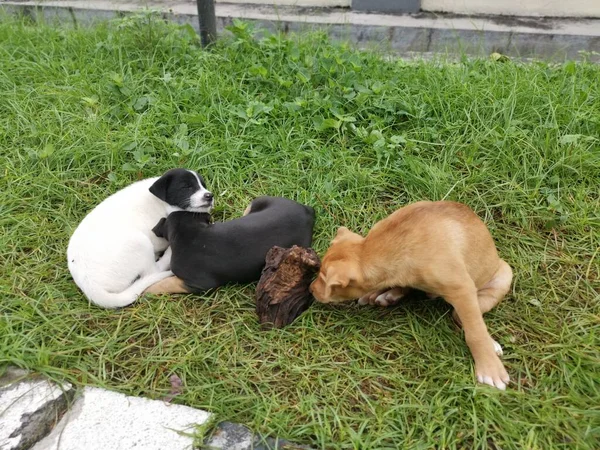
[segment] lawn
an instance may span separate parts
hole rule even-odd
[[[555,64],[480,59],[405,61],[329,43],[323,33],[287,37],[265,33],[258,36],[241,22],[212,51],[202,51],[192,31],[149,18],[130,18],[92,28],[66,29],[17,21],[0,18],[0,158],[2,163],[0,217],[0,364],[15,364],[61,379],[159,399],[168,396],[170,374],[181,377],[185,389],[173,401],[214,412],[216,419],[243,422],[259,432],[326,449],[443,448],[513,449],[598,448],[600,437],[600,67],[584,61]],[[511,293],[485,317],[492,336],[504,346],[504,361],[513,381],[506,392],[475,384],[471,357],[444,301],[413,298],[392,308],[314,305],[287,329],[261,332],[254,309],[254,285],[226,287],[208,295],[145,298],[122,310],[109,311],[90,306],[70,278],[65,257],[68,238],[85,213],[111,193],[140,178],[157,175],[174,166],[194,168],[204,175],[216,197],[215,221],[238,217],[253,197],[264,194],[286,196],[314,206],[317,213],[314,247],[322,255],[339,225],[362,233],[399,206],[422,199],[451,199],[467,203],[488,223],[501,255],[516,273]]]

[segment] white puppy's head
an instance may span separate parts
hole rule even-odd
[[[213,194],[206,189],[206,185],[202,176],[191,170],[176,168],[168,171],[157,180],[149,189],[152,194],[169,205],[171,210],[183,210],[187,211],[208,213],[212,210],[214,203]]]

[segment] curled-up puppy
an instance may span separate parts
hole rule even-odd
[[[310,247],[315,217],[313,208],[285,198],[264,196],[253,200],[242,217],[224,222],[210,224],[210,214],[179,212],[172,213],[165,219],[160,220],[153,230],[155,234],[168,240],[172,251],[171,270],[175,276],[167,278],[151,286],[145,291],[152,294],[201,292],[230,283],[246,283],[258,281],[265,264],[266,253],[274,246],[288,248],[293,246]]]
[[[402,208],[375,224],[365,238],[343,227],[339,229],[323,259],[318,277],[309,288],[318,302],[335,303],[361,298],[362,303],[378,303],[382,305],[393,303],[403,296],[408,288],[415,288],[426,292],[431,296],[439,296],[453,306],[457,320],[462,323],[466,341],[474,358],[478,381],[504,390],[510,379],[499,357],[502,349],[490,336],[482,315],[499,303],[509,290],[512,278],[512,271],[508,264],[499,257],[490,232],[474,212],[465,205],[448,201],[432,202],[422,201]]]
[[[68,267],[76,284],[91,302],[101,307],[108,308],[124,307],[134,302],[145,289],[160,280],[173,275],[170,270],[170,253],[167,240],[156,236],[152,231],[152,227],[171,212],[181,210],[201,212],[210,212],[213,206],[213,194],[206,189],[205,180],[194,171],[179,168],[169,170],[160,177],[149,178],[134,183],[115,193],[100,203],[85,217],[72,234],[67,249]]]

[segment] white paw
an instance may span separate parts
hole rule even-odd
[[[504,366],[498,357],[495,355],[486,361],[479,364],[476,363],[476,375],[478,383],[486,384],[501,390],[505,390],[510,380],[510,378]]]
[[[489,376],[484,376],[478,375],[477,379],[479,383],[488,385],[496,388],[502,390],[506,390],[506,382],[505,384],[502,380],[496,379],[495,381]]]
[[[369,296],[372,294],[367,294],[364,296],[359,298],[358,303],[358,305],[368,305],[369,303]]]
[[[384,293],[377,296],[374,301],[374,304],[379,306],[386,307],[388,306],[387,293]]]
[[[375,291],[369,293],[359,298],[358,303],[360,305],[375,305],[383,307],[391,306],[396,304],[403,297],[405,293],[405,289],[401,288],[391,288],[391,289]]]
[[[374,303],[379,306],[385,307],[397,304],[400,299],[403,296],[399,296],[395,295],[392,291],[388,291],[388,292],[383,293],[376,297]]]
[[[169,246],[165,251],[163,255],[156,263],[157,267],[159,271],[163,271],[170,270],[172,254],[172,248]]]
[[[499,356],[503,356],[503,350],[501,346],[497,341],[493,340],[493,344],[495,353]]]

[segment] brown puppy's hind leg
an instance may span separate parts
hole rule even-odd
[[[176,294],[190,293],[192,292],[188,289],[183,280],[175,276],[164,278],[164,279],[152,285],[145,290],[142,295],[147,294]]]
[[[478,299],[478,294],[472,280],[465,278],[464,282],[442,292],[443,298],[454,307],[457,315],[463,325],[466,340],[475,361],[477,381],[504,390],[510,379],[496,352],[497,350],[484,322]]]

